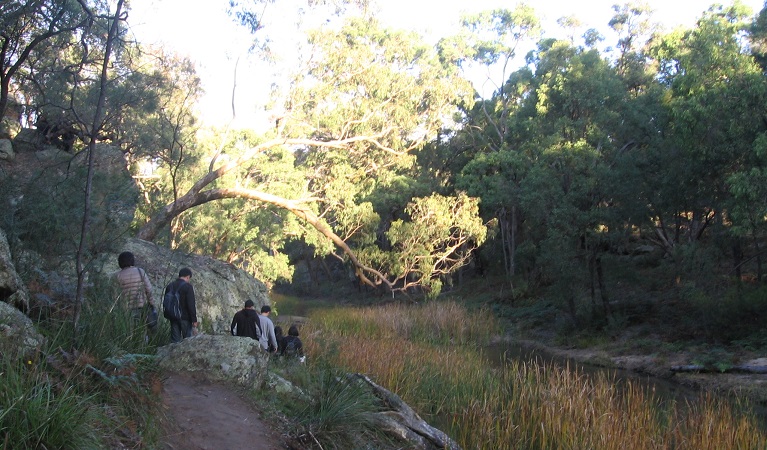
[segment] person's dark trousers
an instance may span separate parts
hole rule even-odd
[[[176,343],[180,342],[183,338],[187,338],[191,337],[192,327],[190,322],[182,319],[178,321],[171,321],[171,342]]]

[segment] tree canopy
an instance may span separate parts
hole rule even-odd
[[[557,289],[574,321],[585,296],[572,286],[587,286],[594,306],[598,290],[605,313],[610,305],[604,286],[603,258],[651,246],[682,268],[695,257],[694,245],[719,250],[719,258],[732,258],[739,272],[751,267],[760,279],[765,233],[765,131],[764,10],[757,17],[740,4],[709,7],[692,27],[665,32],[655,24],[648,8],[639,2],[616,5],[608,25],[617,33],[617,42],[608,43],[592,29],[583,31],[576,17],[560,19],[568,38],[548,37],[533,8],[525,5],[462,17],[462,32],[431,45],[416,33],[381,26],[366,2],[313,2],[337,15],[306,33],[295,67],[276,83],[272,101],[273,127],[266,129],[210,129],[197,121],[194,108],[201,93],[199,79],[189,60],[130,40],[124,27],[117,32],[106,85],[94,76],[104,57],[106,36],[96,25],[110,16],[87,1],[43,0],[3,2],[1,24],[0,112],[13,103],[23,109],[26,123],[45,133],[47,139],[78,153],[97,140],[120,146],[143,193],[134,228],[138,237],[218,257],[246,268],[269,282],[290,281],[297,260],[333,265],[366,284],[392,291],[438,294],[465,266],[492,267],[505,275],[516,297],[543,285]],[[252,49],[263,49],[268,38],[261,38],[272,2],[230,2],[231,17],[263,40]],[[468,69],[485,68],[495,91],[483,98],[466,76]],[[103,119],[94,121],[100,94],[103,102]]]

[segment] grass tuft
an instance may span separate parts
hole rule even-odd
[[[593,377],[565,367],[508,361],[500,365],[492,364],[482,353],[481,348],[498,328],[491,317],[482,313],[470,313],[458,304],[434,302],[422,306],[389,305],[379,308],[339,308],[314,314],[303,331],[309,338],[304,342],[310,364],[336,366],[346,371],[364,373],[398,395],[429,421],[447,432],[465,449],[571,449],[592,448],[604,450],[623,449],[696,450],[702,448],[767,448],[767,438],[753,417],[743,413],[744,407],[706,396],[691,404],[663,403],[649,392],[630,382],[619,384],[605,375]]]

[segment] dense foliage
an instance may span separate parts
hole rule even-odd
[[[104,4],[63,0],[15,1],[2,3],[0,111],[42,131],[46,140],[76,153],[89,150],[92,140],[118,145],[127,157],[143,195],[134,225],[137,236],[225,259],[269,282],[297,281],[296,267],[304,267],[313,282],[353,280],[387,291],[435,295],[467,274],[501,272],[510,288],[498,298],[508,302],[545,296],[569,315],[570,323],[610,323],[616,300],[638,294],[620,290],[618,276],[641,267],[662,268],[659,283],[683,299],[746,298],[750,290],[742,281],[762,282],[767,210],[767,88],[764,58],[766,10],[755,16],[739,3],[708,8],[693,27],[665,32],[656,26],[647,7],[635,2],[616,7],[609,23],[619,40],[607,43],[594,29],[584,30],[573,17],[559,20],[566,39],[542,28],[533,8],[526,5],[464,17],[462,32],[431,45],[415,33],[386,28],[374,20],[364,2],[346,2],[327,23],[306,32],[295,70],[274,83],[273,128],[262,130],[207,129],[196,124],[194,107],[201,88],[190,62],[131,40],[126,17],[121,17],[105,84],[97,81],[105,45]],[[241,2],[231,2],[232,17],[258,34],[267,17]],[[487,68],[497,89],[484,98],[474,91],[465,74],[480,67]],[[104,98],[104,118],[97,124],[89,120],[97,94]],[[339,2],[317,2],[310,7],[326,8]]]

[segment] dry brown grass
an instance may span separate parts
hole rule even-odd
[[[469,314],[458,304],[433,302],[419,307],[392,305],[379,308],[339,309],[313,316],[306,332],[312,335],[305,346],[311,360],[325,360],[348,371],[365,373],[398,394],[429,420],[443,427],[466,449],[669,449],[767,449],[767,440],[753,418],[741,415],[737,407],[724,400],[706,396],[691,405],[663,404],[650,393],[633,384],[618,385],[606,376],[591,377],[564,367],[509,362],[501,367],[490,365],[478,349],[498,329],[489,313]]]

